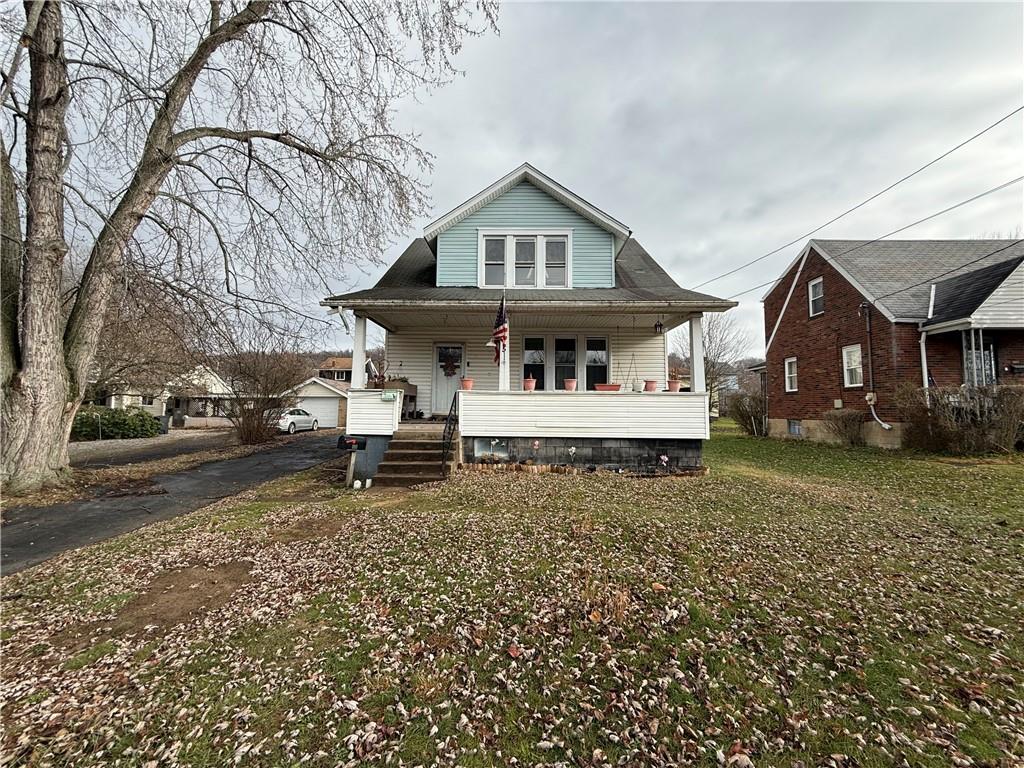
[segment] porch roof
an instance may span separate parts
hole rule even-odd
[[[503,292],[510,308],[551,309],[607,309],[640,313],[674,312],[678,313],[719,312],[737,306],[735,302],[682,288],[661,268],[636,240],[629,239],[615,263],[616,285],[612,288],[575,288],[567,290],[533,289],[508,289]],[[502,289],[471,287],[436,287],[436,258],[425,239],[415,239],[373,288],[326,298],[321,305],[354,309],[376,309],[408,307],[437,307],[494,310],[503,293]]]
[[[963,321],[966,327],[970,326],[972,317],[992,295],[1024,261],[1024,256],[1019,256],[1014,258],[961,274],[933,284],[929,318],[922,327],[929,329]],[[1024,301],[1016,307],[1018,316],[1024,313]]]

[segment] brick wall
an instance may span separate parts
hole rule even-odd
[[[1024,385],[1024,371],[1014,373],[1011,366],[1015,363],[1019,366],[1024,363],[1024,330],[1017,331],[1000,331],[995,335],[997,366],[997,379],[1000,384],[1007,384]]]
[[[836,400],[842,400],[844,407],[862,410],[870,419],[865,393],[870,391],[869,354],[866,314],[870,312],[871,328],[870,359],[878,402],[876,409],[881,419],[894,420],[898,417],[893,402],[894,391],[904,380],[920,386],[919,332],[915,324],[892,324],[876,309],[859,307],[867,299],[812,248],[767,356],[769,415],[772,419],[820,419],[823,413],[834,408]],[[798,261],[764,301],[766,341],[774,328],[799,265]],[[853,344],[861,344],[864,385],[860,387],[844,387],[842,348]],[[823,277],[825,310],[823,314],[808,317],[808,282]],[[784,384],[784,359],[796,356],[798,369],[798,392],[787,393]]]

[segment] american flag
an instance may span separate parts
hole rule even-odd
[[[499,365],[502,353],[507,347],[508,338],[509,332],[509,323],[505,300],[503,295],[496,317],[494,327],[492,334],[492,340],[495,345],[494,362]]]

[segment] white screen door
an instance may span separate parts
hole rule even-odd
[[[434,346],[433,367],[432,398],[432,412],[438,414],[448,414],[454,397],[460,386],[460,377],[464,376],[463,363],[463,346],[459,344],[438,344]]]

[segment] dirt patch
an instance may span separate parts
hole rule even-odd
[[[279,529],[271,533],[270,540],[277,543],[291,543],[320,538],[327,538],[345,531],[352,531],[356,526],[348,515],[340,515],[327,517],[319,516],[313,516],[302,518],[287,526]]]
[[[145,631],[164,631],[197,615],[224,605],[239,587],[252,580],[250,572],[253,563],[246,561],[234,561],[211,567],[197,566],[160,573],[149,585],[146,590],[126,603],[115,619],[81,625],[65,632],[57,638],[58,644],[72,647],[86,645],[98,637],[104,639]]]

